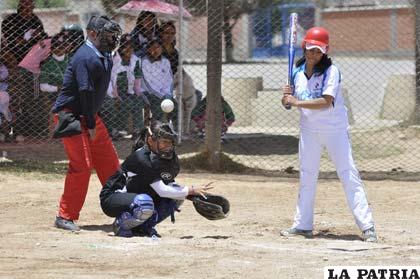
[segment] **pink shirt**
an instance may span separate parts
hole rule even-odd
[[[50,53],[51,49],[51,39],[46,39],[42,42],[46,45],[43,47],[41,47],[40,43],[35,44],[30,50],[26,56],[22,59],[18,66],[26,69],[31,72],[35,74],[39,74],[40,72],[40,63],[48,57]]]

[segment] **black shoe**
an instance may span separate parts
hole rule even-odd
[[[73,221],[74,220],[68,220],[63,218],[59,216],[57,216],[55,222],[55,226],[62,229],[72,231],[80,231],[80,227],[76,225]]]
[[[134,236],[143,237],[154,237],[161,238],[161,235],[157,232],[155,228],[150,228],[148,232],[145,232],[142,228],[138,227],[134,228],[133,227],[132,231],[134,235]]]

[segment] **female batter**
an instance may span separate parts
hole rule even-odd
[[[308,30],[302,44],[304,55],[296,64],[291,86],[283,86],[284,95],[282,101],[283,105],[289,105],[300,109],[300,135],[299,148],[300,170],[300,186],[294,222],[291,228],[280,233],[285,236],[296,235],[302,235],[306,237],[312,237],[315,195],[322,150],[325,147],[336,168],[337,173],[345,192],[348,204],[365,241],[376,242],[377,238],[372,215],[360,177],[354,162],[348,132],[349,123],[343,96],[341,92],[341,76],[337,66],[333,65],[331,60],[328,56],[329,40],[329,34],[327,30],[321,27],[314,27]]]

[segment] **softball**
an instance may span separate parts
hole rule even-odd
[[[166,112],[164,113],[169,113],[173,111],[174,107],[174,103],[170,99],[166,99],[161,102],[161,107],[162,111]]]

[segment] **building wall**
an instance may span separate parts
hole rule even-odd
[[[379,53],[413,52],[415,43],[415,12],[413,8],[401,8],[399,9],[383,9],[361,10],[329,11],[324,11],[322,15],[322,20],[323,24],[330,32],[330,44],[332,53],[358,52]]]

